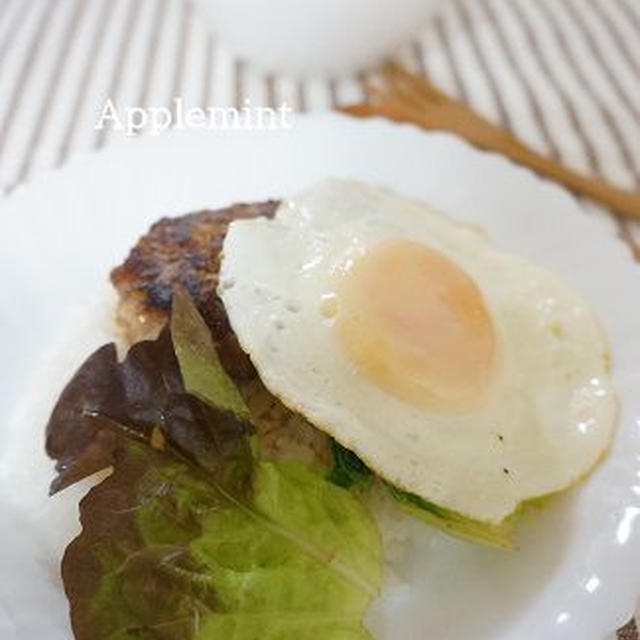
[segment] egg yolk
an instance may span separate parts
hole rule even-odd
[[[346,352],[358,369],[380,388],[411,404],[447,410],[464,409],[477,403],[487,385],[493,365],[495,346],[495,336],[490,316],[479,288],[469,276],[450,259],[438,251],[411,241],[399,240],[378,245],[353,261],[341,271],[337,284],[335,327]]]

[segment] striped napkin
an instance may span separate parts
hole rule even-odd
[[[0,0],[0,189],[5,195],[43,169],[61,166],[74,154],[108,146],[125,134],[108,129],[94,130],[108,97],[119,107],[175,107],[174,98],[182,98],[185,108],[241,106],[248,97],[254,105],[276,106],[285,101],[297,111],[319,110],[364,100],[363,83],[367,76],[296,81],[286,76],[262,73],[252,65],[233,56],[187,0]],[[449,94],[468,103],[487,118],[510,129],[532,147],[576,169],[599,176],[624,187],[638,189],[640,172],[640,0],[454,0],[440,3],[441,9],[397,55],[412,69],[423,74]],[[601,219],[604,231],[617,233],[640,257],[640,224],[617,218],[585,201],[585,212]],[[628,626],[618,637],[636,640],[635,626]],[[139,138],[151,134],[142,129]]]

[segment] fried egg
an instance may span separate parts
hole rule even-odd
[[[219,292],[241,346],[249,355],[266,387],[287,405],[353,451],[384,479],[429,501],[485,523],[500,523],[524,501],[567,488],[593,468],[608,446],[616,418],[616,399],[609,381],[607,341],[594,312],[579,295],[552,273],[519,257],[498,251],[478,229],[457,222],[426,205],[367,184],[333,179],[321,183],[283,202],[272,219],[238,220],[231,225],[224,243]]]

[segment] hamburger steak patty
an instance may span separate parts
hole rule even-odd
[[[234,220],[262,216],[272,217],[279,203],[274,200],[252,204],[238,204],[216,210],[205,210],[173,218],[166,217],[153,224],[147,234],[141,237],[123,264],[112,270],[111,280],[120,296],[117,319],[129,344],[156,335],[164,324],[171,306],[172,289],[176,283],[186,287],[219,342],[231,330],[216,293],[222,245],[229,223]]]
[[[153,224],[146,235],[142,236],[122,264],[111,271],[111,280],[119,296],[116,319],[119,328],[128,344],[156,337],[167,320],[171,305],[173,285],[180,284],[187,289],[211,330],[225,368],[239,386],[253,413],[264,456],[282,459],[292,458],[329,465],[331,459],[329,438],[296,413],[290,411],[262,385],[247,355],[243,352],[229,323],[225,309],[216,292],[222,246],[228,226],[234,220],[262,216],[273,217],[280,201],[270,200],[251,204],[237,204],[217,210],[205,210],[173,218],[166,217]]]

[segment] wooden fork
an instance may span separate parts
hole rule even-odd
[[[446,130],[457,134],[479,148],[498,152],[546,177],[561,183],[577,195],[586,196],[621,215],[640,219],[640,192],[622,189],[595,177],[584,175],[532,150],[507,130],[488,121],[464,104],[451,98],[435,87],[423,77],[413,74],[394,62],[388,62],[382,69],[378,81],[368,81],[365,86],[370,102],[341,107],[342,112],[361,117],[383,116],[395,121],[415,123],[428,130]]]

